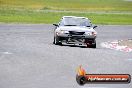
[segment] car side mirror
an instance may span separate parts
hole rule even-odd
[[[52,24],[55,26],[60,26],[57,24]]]
[[[94,29],[98,26],[94,25],[93,28]]]

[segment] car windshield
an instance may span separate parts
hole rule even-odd
[[[91,24],[90,20],[89,20],[85,18],[79,18],[67,17],[68,18],[63,18],[61,22],[60,21],[60,26],[84,26],[91,27],[92,24]]]

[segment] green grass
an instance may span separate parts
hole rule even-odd
[[[58,22],[63,15],[71,15],[71,16],[84,16],[84,17],[87,17],[91,19],[94,24],[129,24],[129,25],[132,25],[132,2],[127,2],[122,0],[0,0],[0,22],[11,23],[13,22],[13,23],[47,23],[47,24],[54,23]],[[125,13],[125,12],[128,12],[131,13],[131,14],[119,14],[121,12]],[[58,11],[61,10],[61,11],[64,11],[64,12],[53,12],[57,10]],[[54,11],[50,12],[46,10],[54,10]],[[87,13],[92,11],[92,12],[97,12],[97,13]],[[102,13],[100,14],[100,11],[106,12],[106,13]],[[107,12],[110,12],[110,14],[106,14]],[[71,12],[65,12],[65,11],[71,11]],[[72,11],[78,11],[78,12],[72,12]],[[85,13],[81,13],[81,11],[85,12]],[[114,14],[114,13],[118,13],[118,14]]]
[[[132,11],[132,2],[127,2],[123,0],[0,0],[0,6],[5,7],[5,6],[8,7],[6,6],[13,8],[19,8],[34,9],[46,9],[61,10],[80,10],[95,11]]]

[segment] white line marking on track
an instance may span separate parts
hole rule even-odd
[[[11,54],[13,53],[7,52],[3,52],[3,54]]]
[[[0,52],[2,55],[0,56],[0,60],[4,58],[6,55],[10,55],[14,53],[6,52]]]
[[[132,61],[132,59],[127,59],[128,61]]]

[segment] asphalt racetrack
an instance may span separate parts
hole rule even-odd
[[[103,42],[124,39],[128,39],[132,38],[132,27],[131,25],[125,26],[126,25],[118,26],[119,25],[111,26],[113,25],[107,26],[99,25],[97,29],[96,30],[98,33],[97,44],[97,48],[95,49],[89,48],[85,48],[72,45],[68,46],[69,45],[60,46],[54,45],[52,44],[53,40],[53,32],[54,26],[50,25],[42,24],[0,24],[0,88],[132,88],[132,82],[129,84],[87,84],[83,86],[79,86],[76,82],[75,78],[76,76],[76,70],[79,65],[81,65],[86,69],[87,73],[102,74],[128,74],[132,75],[132,54],[130,51],[129,53],[121,51],[114,50],[101,47],[101,43]]]

